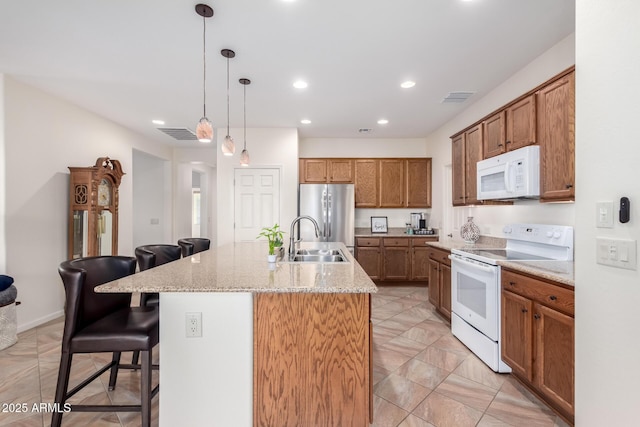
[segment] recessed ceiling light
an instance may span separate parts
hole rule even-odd
[[[388,124],[389,121],[386,119],[381,119],[377,121],[378,124],[385,125],[383,124]]]
[[[164,125],[165,123],[165,121],[157,119],[153,119],[155,120],[152,120],[152,123],[156,125]]]
[[[402,83],[401,82],[401,87],[404,88],[410,88],[414,87],[416,83],[413,81],[406,81]]]
[[[300,123],[305,124],[310,124],[311,122],[311,120],[307,119],[302,119],[300,122]]]
[[[308,83],[304,81],[300,80],[298,80],[293,83],[294,88],[303,89],[308,87]]]

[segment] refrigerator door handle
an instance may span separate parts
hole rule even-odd
[[[323,227],[322,230],[322,236],[320,237],[326,237],[327,235],[327,228],[328,214],[327,216],[328,208],[328,197],[326,189],[322,194],[322,217],[323,215],[322,222]]]
[[[331,216],[332,206],[332,195],[329,191],[328,196],[328,203],[327,216],[328,222],[327,220],[328,226],[328,231],[326,235],[326,237],[331,237],[332,233],[331,228],[332,230],[332,220]]]

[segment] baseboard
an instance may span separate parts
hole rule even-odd
[[[58,311],[51,313],[47,315],[24,324],[19,324],[17,327],[17,333],[20,333],[36,327],[55,319],[56,319],[64,315],[64,310],[58,310]]]

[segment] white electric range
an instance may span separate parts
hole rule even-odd
[[[483,249],[467,248],[451,250],[452,286],[452,333],[492,369],[497,372],[511,372],[511,368],[502,361],[500,345],[500,267],[497,262],[503,260],[514,261],[573,260],[573,227],[567,226],[517,223],[505,226],[503,230],[503,236],[506,240],[506,248]]]

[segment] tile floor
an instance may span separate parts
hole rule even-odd
[[[507,375],[494,373],[480,361],[450,333],[449,325],[441,319],[427,300],[426,288],[384,286],[372,298],[372,314],[374,325],[374,426],[405,427],[449,426],[567,426],[564,422],[534,396]],[[63,323],[61,318],[19,335],[19,343],[0,352],[0,421],[0,426],[42,427],[50,425],[51,414],[47,412],[30,412],[33,403],[52,402],[55,390]],[[108,373],[74,397],[73,402],[114,403],[136,403],[139,395],[139,378],[136,372],[122,370],[119,375],[116,391],[107,392]],[[136,426],[140,424],[140,416],[135,413],[70,413],[63,416],[63,426]],[[109,359],[109,355],[76,355],[72,369],[72,383],[103,365]],[[4,412],[11,403],[26,403],[29,409],[28,413]],[[158,425],[157,396],[154,400],[153,425]]]

